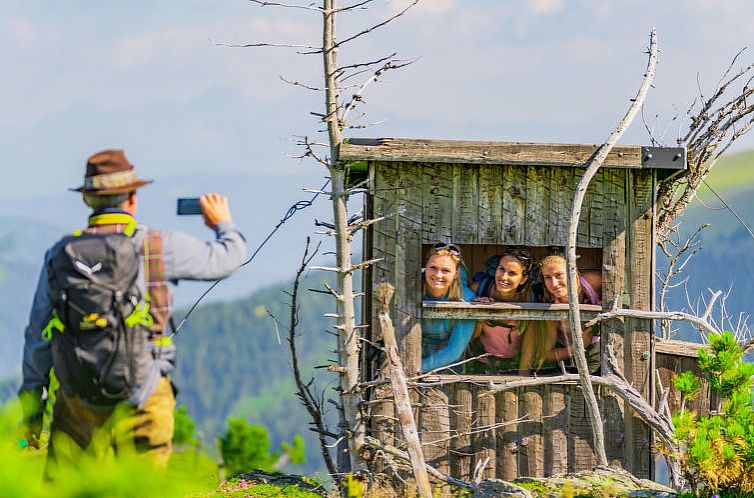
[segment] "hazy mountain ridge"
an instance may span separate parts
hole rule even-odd
[[[683,234],[687,236],[703,223],[711,224],[702,233],[700,240],[702,250],[690,260],[682,276],[689,277],[688,296],[693,303],[701,297],[710,298],[709,289],[726,292],[726,308],[735,321],[741,313],[749,314],[753,311],[754,281],[754,239],[747,229],[714,194],[709,188],[702,186],[697,197],[678,220]],[[728,156],[715,166],[707,182],[741,218],[750,229],[754,227],[754,203],[750,202],[754,194],[754,150]],[[679,288],[673,291],[669,309],[683,309],[693,311],[688,305],[685,289]],[[693,340],[698,340],[698,332],[686,332],[681,336]],[[657,250],[658,266],[662,266],[661,251]],[[701,304],[700,313],[704,311],[704,304]]]

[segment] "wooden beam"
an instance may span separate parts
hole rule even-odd
[[[381,138],[377,139],[348,139],[340,145],[339,160],[348,162],[361,161],[398,161],[432,163],[461,163],[507,165],[556,166],[582,167],[598,151],[599,145],[585,144],[563,144],[442,140],[403,139]],[[615,146],[607,158],[603,167],[642,169],[642,146]],[[685,160],[677,160],[662,165],[664,169],[683,170],[686,166]]]
[[[684,341],[656,338],[655,339],[655,353],[658,354],[696,358],[699,356],[698,352],[700,348],[707,348],[709,347],[703,344]]]
[[[491,303],[480,303],[441,301],[422,301],[422,318],[428,318],[494,320],[499,319],[530,320],[564,320],[568,318],[568,304],[532,303],[511,303],[507,302]],[[584,304],[580,306],[582,320],[587,321],[593,319],[602,311],[602,307],[598,305],[590,305]]]

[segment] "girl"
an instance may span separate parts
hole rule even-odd
[[[540,366],[545,362],[556,362],[570,359],[573,353],[570,328],[567,320],[545,322],[545,333],[533,335],[522,348],[522,364],[531,365],[533,361]],[[567,268],[565,258],[561,255],[548,255],[539,262],[540,271],[544,284],[544,301],[554,303],[569,303],[567,288]],[[600,272],[586,272],[577,276],[578,302],[584,304],[601,304],[601,290],[602,278]],[[599,359],[600,339],[590,327],[582,331],[583,344],[585,346],[590,372],[594,373],[599,367]]]
[[[477,322],[472,340],[477,339],[470,348],[470,355],[475,356],[485,353],[489,355],[467,366],[468,373],[493,373],[514,372],[521,369],[520,358],[520,342],[526,322],[487,320]],[[517,249],[508,249],[500,258],[492,284],[488,286],[481,282],[474,282],[471,288],[478,294],[474,301],[487,302],[525,302],[530,300],[529,281],[532,264],[532,258],[528,252]]]
[[[459,247],[453,244],[436,243],[430,251],[424,270],[423,299],[433,301],[452,301],[471,300],[474,296],[466,281],[466,274]],[[469,341],[473,332],[475,321],[469,320],[422,319],[422,371],[427,372],[453,363],[459,360]]]

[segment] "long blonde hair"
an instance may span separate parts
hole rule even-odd
[[[439,243],[430,249],[425,264],[425,268],[432,256],[448,256],[456,263],[456,274],[452,282],[448,291],[448,300],[457,301],[463,300],[463,290],[461,280],[462,269],[465,267],[461,254],[460,248],[453,244],[445,244]],[[423,295],[427,295],[426,283],[426,279],[423,279],[422,286]]]

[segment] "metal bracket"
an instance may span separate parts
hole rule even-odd
[[[657,169],[683,170],[686,169],[687,159],[685,147],[655,147],[643,146],[641,155],[642,159],[642,168]]]

